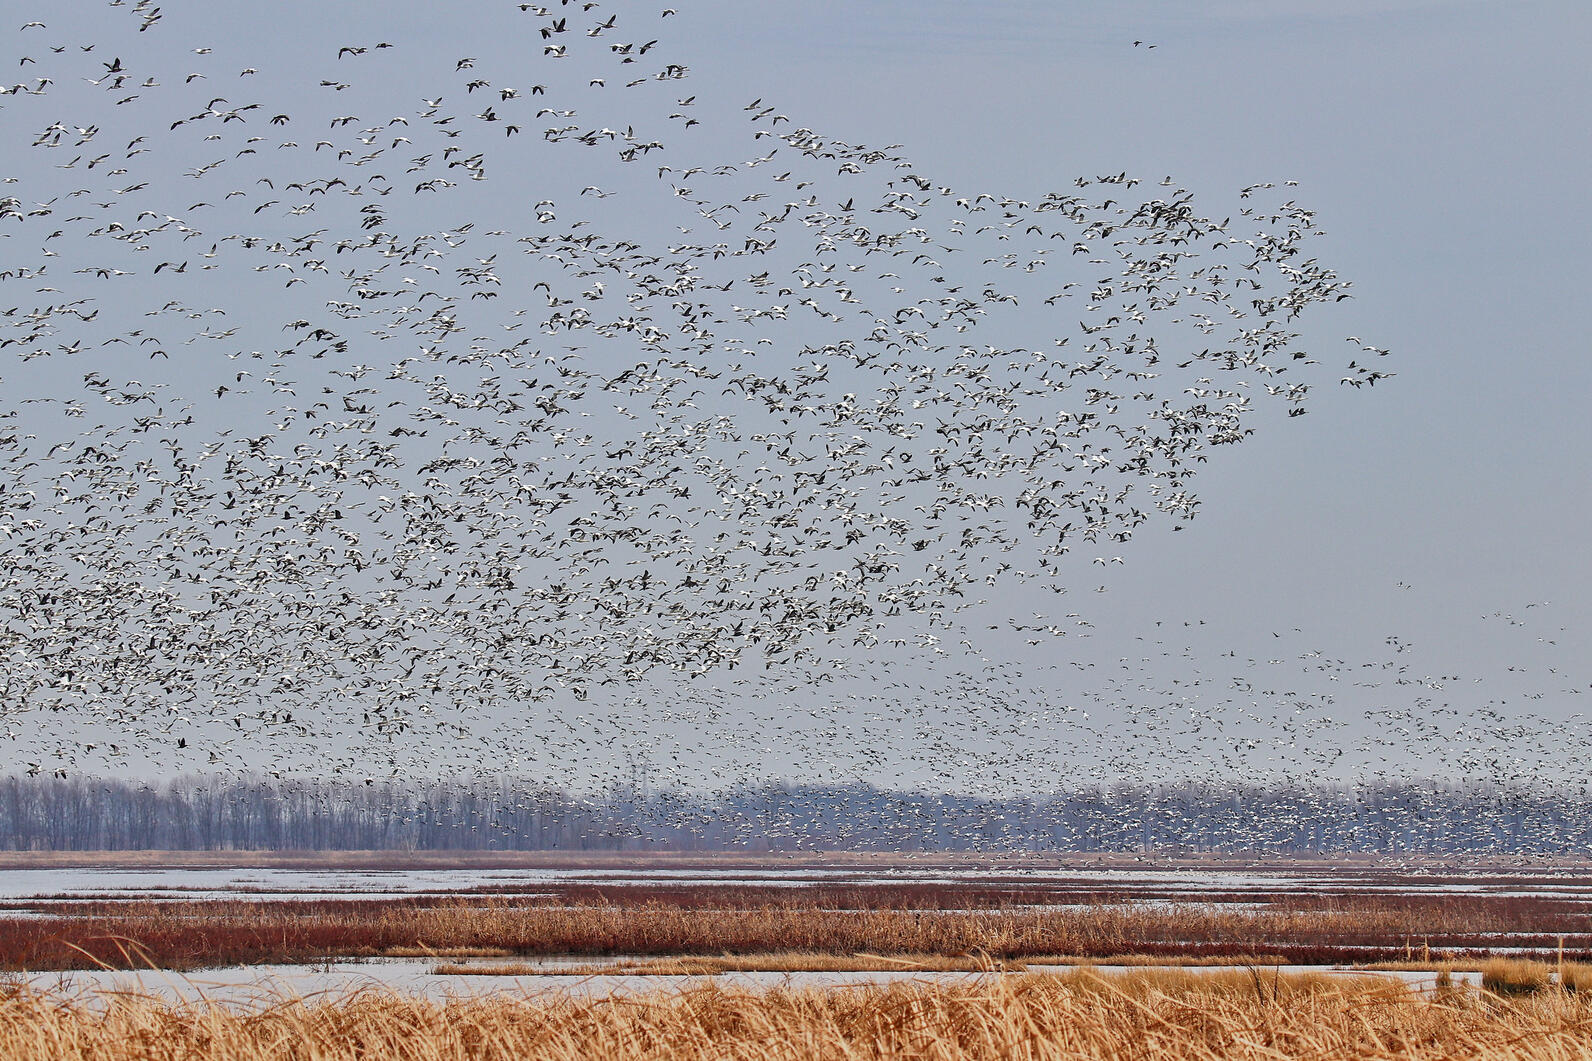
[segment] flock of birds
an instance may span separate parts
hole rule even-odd
[[[847,668],[952,652],[977,660],[966,619],[1031,585],[1062,593],[1118,562],[1138,527],[1193,518],[1195,471],[1272,408],[1300,415],[1317,385],[1363,387],[1386,377],[1381,349],[1355,339],[1335,366],[1300,344],[1299,315],[1349,296],[1349,285],[1310,252],[1318,225],[1286,182],[1244,188],[1234,217],[1206,216],[1173,180],[1091,176],[1025,199],[948,187],[891,147],[855,145],[816,133],[769,102],[696,98],[674,11],[559,0],[472,7],[474,54],[442,55],[413,32],[301,41],[291,19],[259,28],[250,53],[196,36],[202,8],[166,1],[43,4],[7,38],[9,83],[0,87],[0,594],[0,705],[34,772],[140,752],[161,761],[249,767],[261,748],[311,767],[356,769],[372,749],[405,745],[412,769],[453,740],[499,748],[612,739],[580,714],[579,701],[606,695],[643,715],[665,695],[733,705],[738,684],[789,707]],[[975,665],[940,689],[890,694],[957,713],[988,708],[992,677]],[[1087,622],[1085,616],[1007,614],[994,635],[1039,645]],[[734,706],[657,721],[726,734]]]

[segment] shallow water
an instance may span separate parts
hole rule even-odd
[[[270,1005],[289,997],[337,999],[359,990],[380,990],[433,999],[509,996],[533,998],[561,994],[596,997],[678,991],[710,981],[721,986],[764,989],[861,986],[903,982],[964,983],[1004,974],[975,972],[872,971],[782,972],[730,972],[713,976],[557,975],[555,962],[539,963],[549,972],[522,976],[434,974],[432,959],[385,959],[310,965],[237,966],[180,974],[158,970],[126,971],[75,971],[24,976],[33,988],[89,998],[112,992],[143,994],[170,1001],[207,1000],[230,1006],[251,1007]],[[1432,990],[1437,974],[1424,971],[1357,971],[1328,966],[1287,965],[1278,967],[1222,966],[1185,967],[1196,974],[1255,969],[1260,976],[1318,973],[1326,975],[1382,976],[1409,984],[1413,989]],[[1119,974],[1174,966],[1100,966],[1091,967],[1102,974]],[[1028,972],[1065,975],[1074,966],[1030,965]],[[1479,973],[1454,972],[1453,980],[1479,986]]]

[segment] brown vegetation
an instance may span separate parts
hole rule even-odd
[[[623,901],[567,904],[499,898],[284,902],[214,901],[34,906],[48,916],[0,920],[0,969],[35,970],[137,965],[184,969],[229,964],[318,961],[330,958],[410,955],[581,956],[682,956],[804,951],[834,955],[953,956],[984,954],[996,959],[1141,955],[1180,960],[1265,954],[1274,960],[1315,964],[1483,954],[1502,940],[1551,952],[1557,937],[1538,931],[1543,910],[1523,907],[1500,908],[1476,901],[1411,904],[1378,896],[1251,909],[1204,905],[1116,904],[1061,908],[1017,906],[951,910],[862,906],[841,909],[788,902],[753,906],[722,896],[718,906],[640,901],[628,894]],[[1584,932],[1566,936],[1566,957],[1584,961],[1589,942]],[[1584,931],[1585,914],[1573,918]]]
[[[981,956],[963,957],[928,955],[905,957],[861,953],[848,955],[807,952],[774,952],[757,954],[647,959],[623,959],[602,963],[565,964],[554,967],[524,962],[483,964],[442,963],[432,968],[435,975],[516,976],[558,976],[585,977],[600,975],[643,976],[712,976],[732,972],[810,973],[847,971],[934,972],[1024,972],[1024,963],[996,960]]]
[[[1553,969],[1545,963],[1533,961],[1499,957],[1491,959],[1481,966],[1481,984],[1485,990],[1501,995],[1532,994],[1548,989],[1554,980]]]
[[[1074,974],[1001,977],[964,984],[900,984],[887,987],[758,991],[728,990],[710,984],[675,994],[589,999],[563,995],[524,999],[495,997],[435,1002],[369,992],[338,1000],[287,999],[246,1012],[208,1004],[169,1004],[130,995],[75,1000],[21,990],[0,1001],[0,1055],[14,1061],[90,1057],[116,1061],[263,1061],[267,1058],[385,1058],[439,1061],[537,1058],[550,1060],[651,1058],[691,1061],[731,1057],[884,1059],[1109,1058],[1125,1061],[1184,1061],[1365,1058],[1434,1059],[1485,1057],[1508,1061],[1592,1059],[1592,999],[1556,991],[1505,999],[1456,989],[1428,999],[1393,984],[1311,977],[1161,973],[1103,977],[1083,971]]]
[[[1560,983],[1567,991],[1583,993],[1592,993],[1592,965],[1580,963],[1564,963],[1560,969]]]

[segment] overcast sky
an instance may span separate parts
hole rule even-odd
[[[1152,183],[1170,175],[1210,217],[1238,214],[1241,187],[1283,181],[1327,233],[1310,250],[1352,283],[1355,298],[1313,310],[1300,325],[1306,347],[1341,361],[1349,335],[1388,350],[1388,378],[1373,388],[1319,387],[1304,417],[1268,412],[1245,443],[1214,451],[1194,483],[1203,505],[1186,529],[1152,521],[1125,544],[1078,548],[1064,608],[1035,589],[1004,592],[967,620],[974,647],[942,655],[910,646],[857,660],[853,673],[651,680],[605,700],[543,704],[487,725],[517,731],[516,752],[475,766],[540,772],[574,786],[639,772],[656,784],[707,785],[783,778],[998,788],[1188,776],[1525,778],[1584,774],[1592,667],[1592,425],[1582,198],[1592,173],[1592,144],[1585,132],[1592,8],[1565,0],[1500,4],[1464,0],[988,3],[675,0],[664,49],[690,73],[667,90],[733,114],[755,97],[829,138],[900,150],[922,174],[966,192],[1034,199],[1086,177],[1127,171]],[[414,2],[250,5],[166,0],[153,36],[172,62],[258,67],[282,112],[300,112],[339,71],[338,46],[389,42],[397,53],[504,68],[542,42],[484,34],[469,5]],[[18,4],[16,19],[48,22],[38,42],[89,42],[104,34],[104,3]],[[349,108],[410,107],[430,90],[417,79],[350,88]],[[1042,608],[1076,616],[1070,635],[1033,645],[1001,625]],[[494,174],[500,225],[513,226],[539,176]],[[734,158],[744,142],[705,121],[694,147],[701,158]],[[205,765],[164,750],[122,768],[154,775]],[[10,704],[15,730],[44,749],[51,723]],[[38,129],[10,101],[1,117],[9,146]],[[315,770],[318,748],[272,749],[293,769]],[[602,186],[628,194],[644,179],[634,170],[600,174]],[[660,225],[637,191],[635,232],[651,235]],[[36,252],[7,247],[9,266]]]

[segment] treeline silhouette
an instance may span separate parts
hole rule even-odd
[[[0,777],[0,850],[627,850],[1106,851],[1427,852],[1557,853],[1592,850],[1592,793],[1426,782],[1271,787],[1189,783],[1081,788],[1052,794],[993,798],[844,786],[785,785],[739,786],[708,795],[622,784],[589,798],[515,781],[350,781],[190,776],[155,785],[119,779]]]

